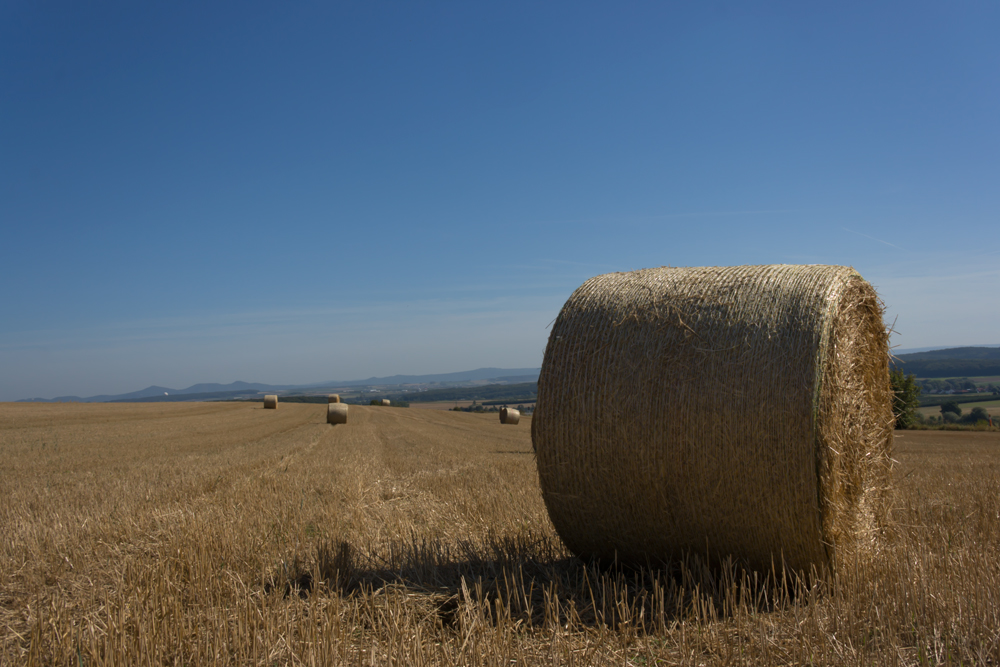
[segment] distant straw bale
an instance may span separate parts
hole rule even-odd
[[[520,412],[515,409],[505,407],[501,407],[499,415],[501,424],[508,424],[515,425],[519,423],[520,417]]]
[[[328,403],[340,403],[340,398],[339,394],[329,394],[328,397]]]
[[[346,424],[348,416],[348,405],[344,403],[328,403],[327,420],[327,424]]]
[[[276,409],[278,402],[278,395],[264,395],[263,407],[266,409]]]
[[[871,547],[885,516],[893,424],[883,307],[874,289],[848,266],[758,266],[650,269],[598,276],[585,282],[565,303],[551,331],[542,366],[532,430],[541,488],[552,522],[569,548],[580,556],[638,562],[675,559],[693,551],[717,561],[730,554],[754,569],[770,569],[772,561],[798,570],[835,565],[838,551]]]
[[[392,404],[391,403],[390,399],[381,399],[381,405],[384,406],[389,406]]]

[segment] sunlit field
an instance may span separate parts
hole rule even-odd
[[[995,400],[963,404],[959,406],[965,415],[976,407],[981,407],[989,414],[995,418],[1000,417],[1000,399]],[[925,418],[930,417],[939,417],[942,415],[940,406],[927,406],[917,409],[922,413]]]
[[[282,404],[274,411],[244,403],[165,404],[0,404],[0,664],[302,665],[577,665],[1000,664],[1000,434],[993,432],[906,432],[897,437],[893,518],[877,557],[857,557],[838,564],[835,576],[803,582],[781,572],[708,571],[695,559],[658,568],[601,570],[566,553],[548,520],[537,483],[527,416],[517,426],[501,425],[497,415],[351,405],[347,425],[326,425],[324,404]]]

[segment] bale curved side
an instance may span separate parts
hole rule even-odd
[[[892,428],[887,339],[880,302],[873,288],[848,266],[776,266],[663,268],[597,276],[582,284],[565,304],[552,329],[542,365],[532,434],[543,497],[554,525],[569,548],[580,556],[628,561],[667,560],[697,551],[714,560],[731,554],[753,568],[768,569],[773,560],[801,570],[832,565],[838,550],[869,542],[884,514],[883,496],[888,485]]]
[[[339,394],[331,394],[329,395],[328,396],[328,403],[341,403]]]
[[[515,425],[519,423],[520,417],[520,412],[516,409],[502,407],[499,412],[500,422],[502,424],[508,424]]]
[[[276,409],[277,407],[278,399],[277,395],[264,395],[263,407],[266,409]]]
[[[346,424],[348,416],[348,406],[344,403],[328,403],[327,422],[329,424]]]

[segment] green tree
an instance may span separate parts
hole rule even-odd
[[[983,407],[976,407],[972,408],[971,412],[962,420],[964,423],[975,424],[981,421],[989,421],[989,414]]]
[[[957,402],[953,401],[949,401],[942,404],[939,411],[943,414],[951,412],[957,416],[961,415],[962,411]]]
[[[921,389],[914,374],[907,375],[901,370],[891,370],[890,378],[893,395],[893,408],[896,429],[905,429],[912,428],[917,422],[917,411]]]

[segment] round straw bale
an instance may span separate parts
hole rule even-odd
[[[390,399],[382,399],[381,401],[381,405],[384,406],[389,406],[392,404],[391,403]]]
[[[340,398],[339,394],[332,394],[328,395],[328,403],[340,403]]]
[[[520,413],[518,410],[506,407],[502,407],[499,414],[501,424],[510,424],[515,425],[519,423]]]
[[[276,409],[278,401],[278,395],[264,395],[263,407],[266,409]]]
[[[348,405],[344,403],[328,403],[327,422],[329,424],[343,424],[347,423],[348,411]]]
[[[716,563],[731,555],[753,569],[770,569],[772,562],[803,571],[834,566],[837,551],[871,547],[885,515],[885,496],[889,482],[893,422],[888,367],[888,339],[882,305],[874,289],[848,266],[772,266],[659,268],[597,276],[585,282],[565,303],[551,331],[539,379],[538,399],[531,426],[541,488],[553,524],[568,547],[579,556],[635,562],[665,561],[696,552]]]

